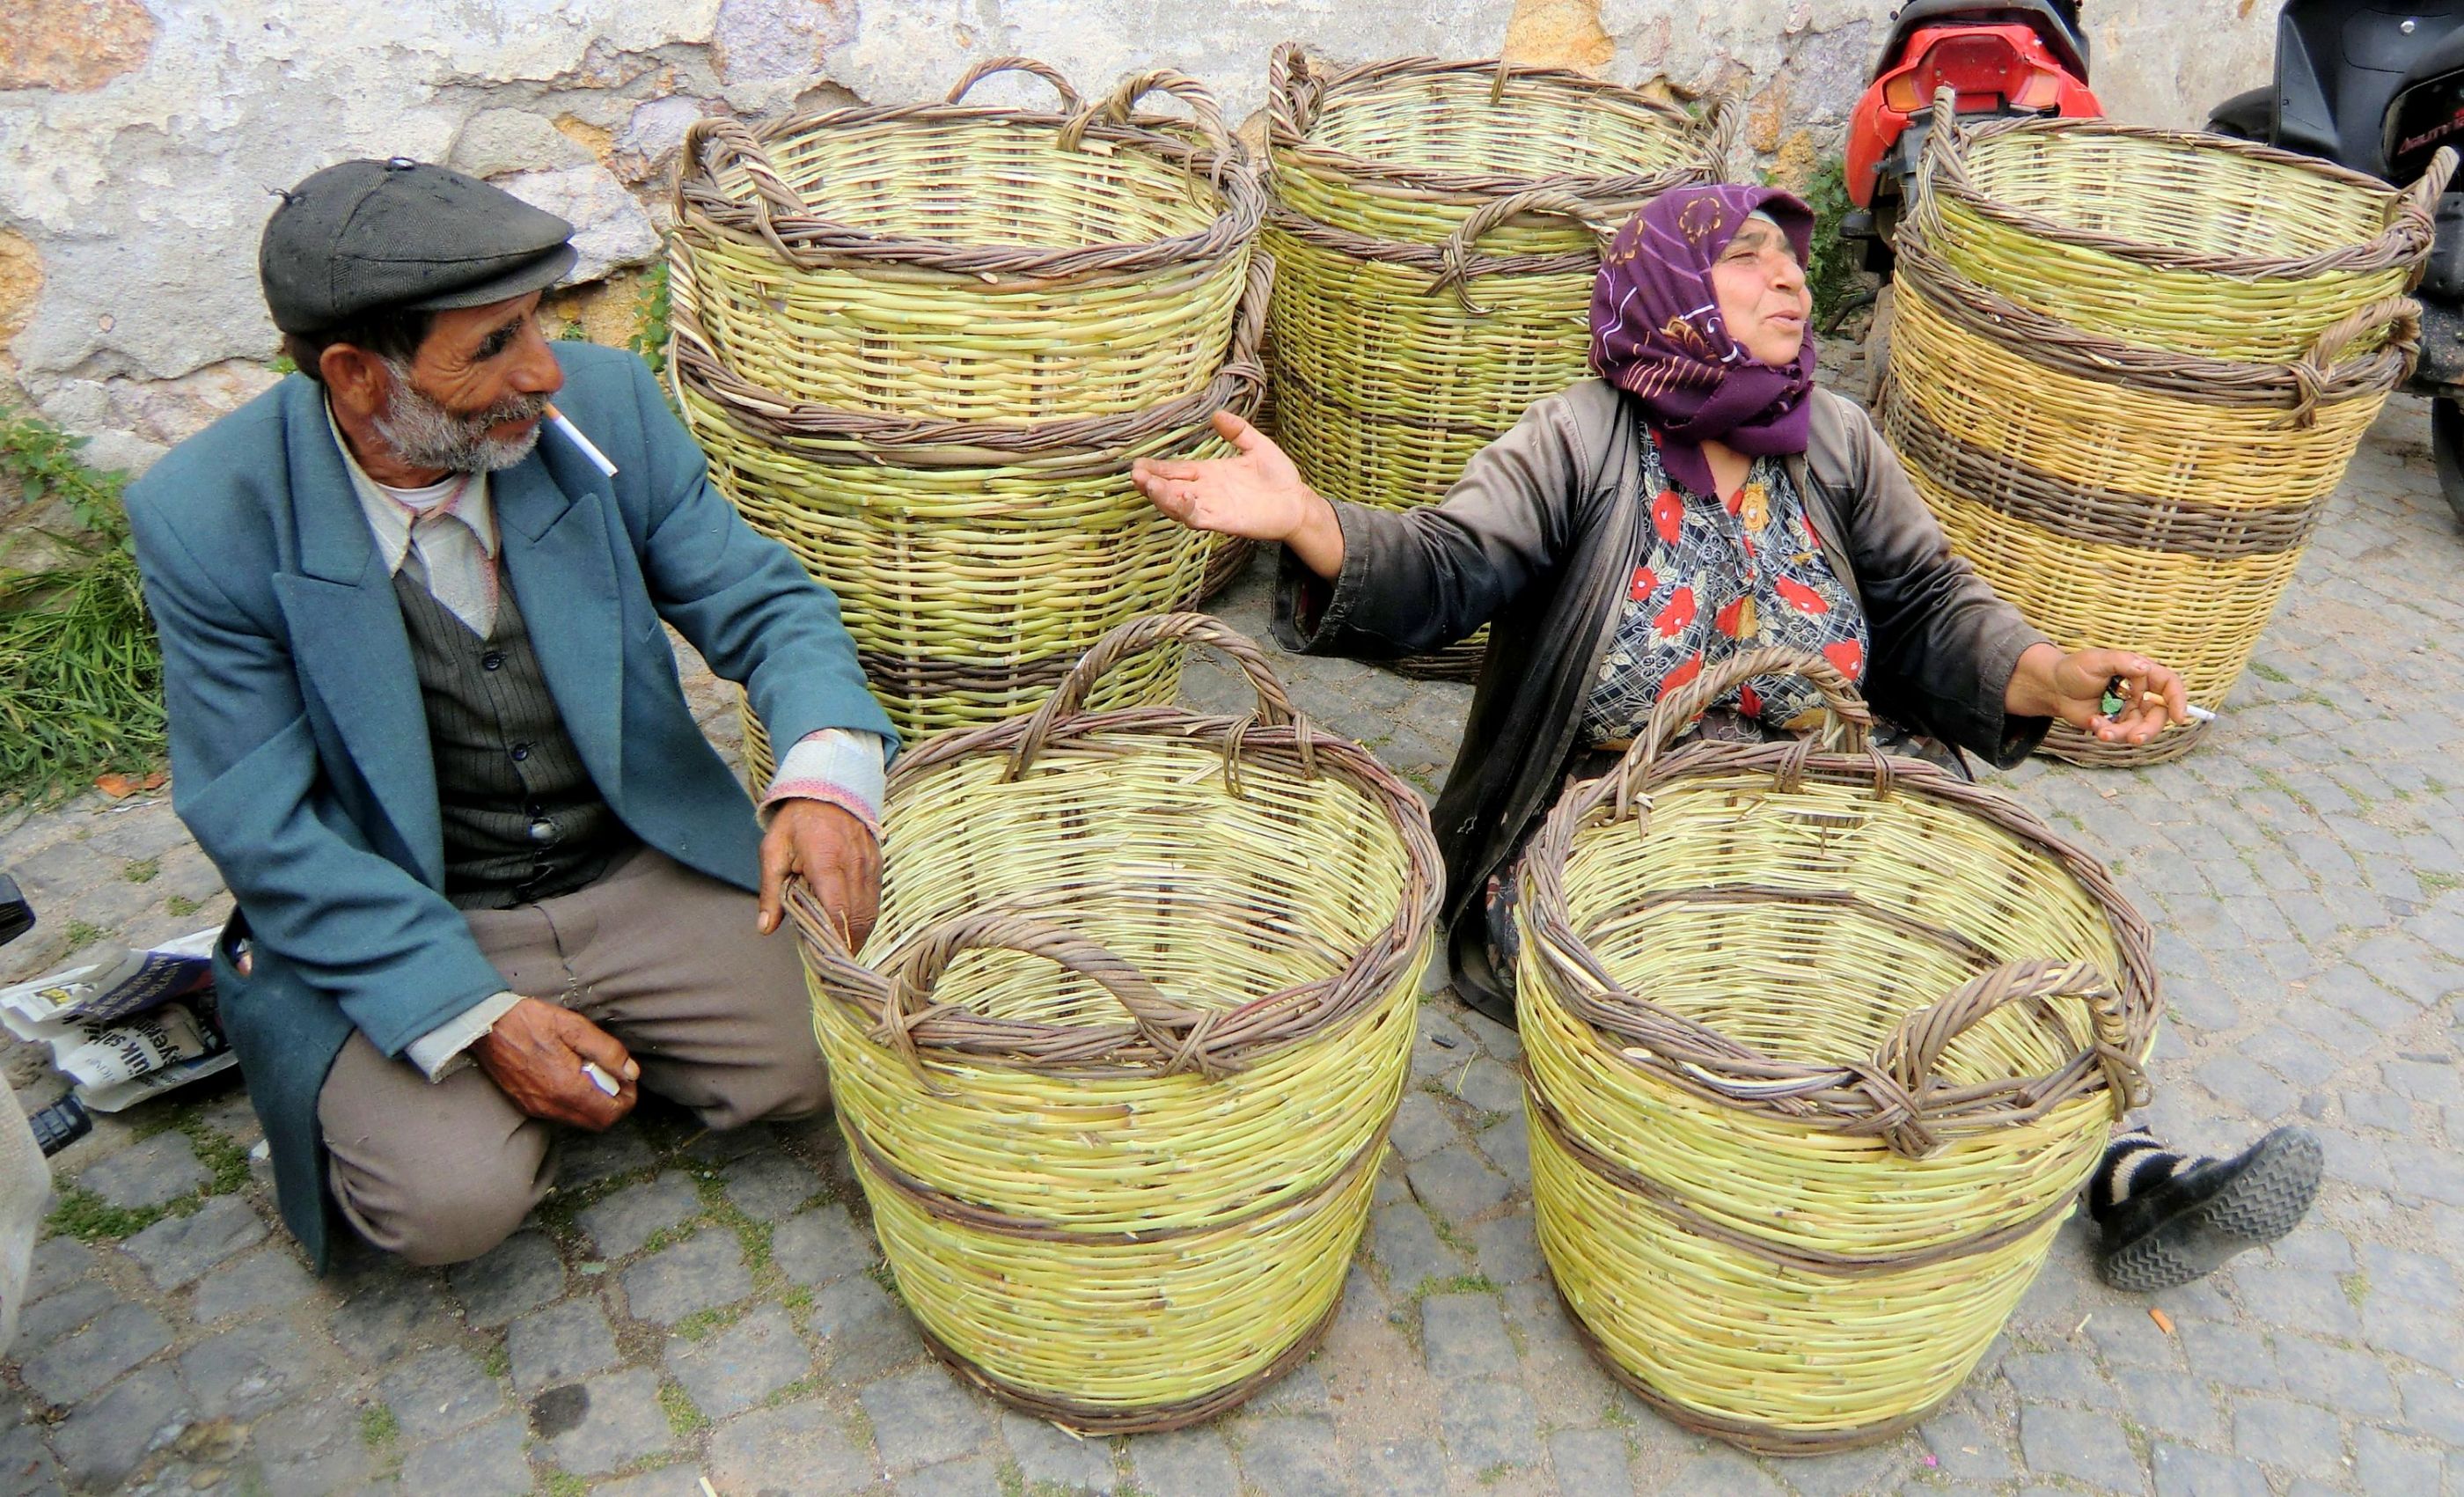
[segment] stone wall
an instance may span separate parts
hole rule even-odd
[[[258,300],[253,251],[275,188],[338,158],[400,154],[449,161],[580,223],[586,276],[606,277],[653,256],[675,144],[696,115],[936,97],[971,59],[1017,51],[1045,58],[1090,89],[1133,69],[1165,63],[1199,75],[1238,119],[1259,108],[1268,48],[1295,36],[1345,60],[1397,55],[1492,55],[1498,49],[1629,81],[1662,74],[1685,91],[1734,90],[1750,99],[1749,139],[1784,179],[1796,179],[1837,144],[1892,0],[461,0],[452,6],[342,0],[0,0],[0,367],[54,420],[97,436],[95,457],[135,468],[265,385],[275,336]],[[2196,122],[2210,102],[2265,77],[2275,8],[2246,0],[2089,0],[2099,89],[2117,117],[2173,124]],[[559,308],[600,337],[622,337],[627,300],[621,287]]]

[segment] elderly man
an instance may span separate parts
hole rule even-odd
[[[283,1216],[321,1268],[330,1261],[328,1204],[368,1242],[424,1265],[470,1259],[498,1244],[554,1184],[557,1128],[606,1129],[649,1088],[718,1129],[817,1112],[828,1096],[791,937],[778,934],[782,879],[798,872],[860,938],[877,901],[876,817],[891,727],[866,689],[833,597],[713,494],[703,459],[634,357],[542,337],[538,301],[575,261],[569,224],[437,165],[352,161],[311,175],[271,215],[259,253],[265,298],[299,372],[169,453],[127,495],[139,557],[165,653],[176,807],[237,898],[216,962],[225,1020],[271,1144]],[[745,690],[775,742],[792,746],[758,814],[688,713],[663,620]]]

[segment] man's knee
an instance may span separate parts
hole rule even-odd
[[[520,1130],[488,1156],[409,1163],[401,1160],[382,1176],[356,1169],[337,1156],[330,1174],[332,1188],[346,1221],[371,1244],[423,1267],[456,1263],[483,1256],[512,1234],[545,1193],[552,1177],[546,1130],[541,1126]]]
[[[761,1122],[785,1122],[815,1116],[828,1109],[830,1090],[826,1068],[817,1048],[783,1047],[757,1067],[732,1068],[722,1076],[711,1077],[710,1099],[695,1109],[705,1126],[721,1131]]]

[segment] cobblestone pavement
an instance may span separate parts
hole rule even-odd
[[[1326,1349],[1242,1412],[1193,1433],[1083,1442],[961,1390],[929,1359],[892,1299],[829,1130],[696,1138],[671,1113],[567,1148],[564,1185],[533,1225],[483,1261],[440,1274],[363,1258],[313,1283],[271,1220],[265,1180],[244,1159],[257,1131],[238,1090],[104,1126],[59,1162],[68,1207],[95,1241],[56,1235],[41,1245],[0,1417],[0,1491],[592,1493],[639,1497],[889,1490],[937,1494],[1119,1491],[1172,1497],[1335,1493],[2156,1493],[2163,1497],[2360,1492],[2421,1497],[2464,1486],[2464,1335],[2456,1287],[2464,1235],[2464,1101],[2455,990],[2464,985],[2464,774],[2449,745],[2464,674],[2452,643],[2464,620],[2464,539],[2435,495],[2423,407],[2402,401],[2371,437],[2226,718],[2195,757],[2150,772],[2096,775],[2036,762],[2007,778],[2013,791],[2108,857],[2156,924],[2170,1023],[2158,1048],[2159,1123],[2186,1143],[2226,1149],[2288,1117],[2321,1131],[2331,1178],[2315,1219],[2279,1247],[2157,1302],[2172,1326],[2094,1283],[2078,1225],[1967,1389],[1918,1433],[1882,1448],[1815,1461],[1765,1464],[1673,1430],[1597,1373],[1562,1324],[1532,1240],[1513,1036],[1432,995],[1366,1244]],[[6,958],[19,977],[105,932],[147,939],[193,929],[223,912],[213,874],[160,803],[77,805],[0,828],[0,853],[41,905],[45,925]],[[1345,664],[1288,661],[1296,697],[1328,727],[1368,741],[1424,788],[1437,786],[1466,693]],[[1262,631],[1265,577],[1255,568],[1222,611]],[[21,1049],[8,1070],[30,1104],[60,1085]],[[1229,705],[1231,678],[1194,669],[1190,695]],[[733,737],[721,697],[703,690],[714,733]]]

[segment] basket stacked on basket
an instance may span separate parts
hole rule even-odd
[[[1128,481],[1134,457],[1221,455],[1208,420],[1217,409],[1254,409],[1264,379],[1258,359],[1270,267],[1252,253],[1264,202],[1253,164],[1198,84],[1171,72],[1137,75],[1091,108],[1049,67],[1010,57],[973,68],[941,104],[846,108],[747,126],[704,120],[687,134],[670,263],[674,392],[722,490],[757,527],[783,541],[840,596],[870,683],[903,735],[987,723],[1032,708],[1108,628],[1198,595],[1214,542],[1155,513]],[[1061,94],[1059,111],[963,103],[980,77],[1012,69],[1038,75]],[[1164,651],[1107,686],[1108,703],[1170,699],[1179,656]],[[1187,101],[1196,125],[1132,111],[1156,90]],[[767,748],[748,722],[756,760]]]
[[[1584,377],[1588,351],[1587,313],[1602,238],[1646,200],[1670,187],[1718,179],[1735,112],[1723,108],[1713,125],[1640,93],[1562,70],[1408,57],[1333,72],[1287,43],[1269,63],[1267,248],[1279,269],[1270,317],[1278,439],[1314,488],[1338,498],[1399,509],[1441,499],[1473,453],[1512,426],[1530,404]],[[1419,662],[1425,672],[1463,677],[1475,671],[1483,649],[1478,639]]]
[[[1566,796],[1532,840],[1523,869],[1519,974],[1537,1234],[1559,1292],[1585,1339],[1613,1373],[1678,1423],[1770,1454],[1810,1454],[1881,1439],[1920,1420],[1961,1384],[2027,1288],[2141,1077],[2158,1009],[2148,932],[2099,866],[2010,800],[1925,764],[1870,751],[1870,716],[1845,679],[1819,658],[1771,649],[1745,653],[1665,700],[1618,770]],[[1835,743],[1668,745],[1692,717],[1735,682],[1777,670],[1803,673],[1822,689]]]
[[[1202,615],[1176,614],[1133,623],[1101,641],[1033,716],[931,739],[903,755],[890,783],[881,920],[857,961],[807,898],[792,898],[844,1134],[901,1293],[936,1353],[1000,1398],[1081,1431],[1168,1429],[1220,1413],[1305,1356],[1332,1318],[1405,1079],[1441,872],[1420,800],[1364,749],[1317,736],[1297,715],[1254,646]],[[1230,653],[1259,693],[1259,711],[1236,719],[1161,707],[1085,710],[1106,673],[1183,640]]]
[[[2331,165],[2249,143],[2075,120],[1995,121],[1963,131],[1940,103],[1921,168],[1916,206],[1898,232],[1889,368],[1881,386],[1880,424],[1953,541],[1998,591],[2067,649],[2108,644],[2143,650],[2181,671],[2194,705],[2219,707],[2241,672],[2358,441],[2409,370],[2418,341],[2417,309],[2407,298],[2432,243],[2431,211],[2454,165],[2451,151],[2407,192]],[[2057,724],[2046,751],[2082,764],[2151,764],[2189,751],[2206,728],[2192,723],[2139,747],[2109,745]]]

